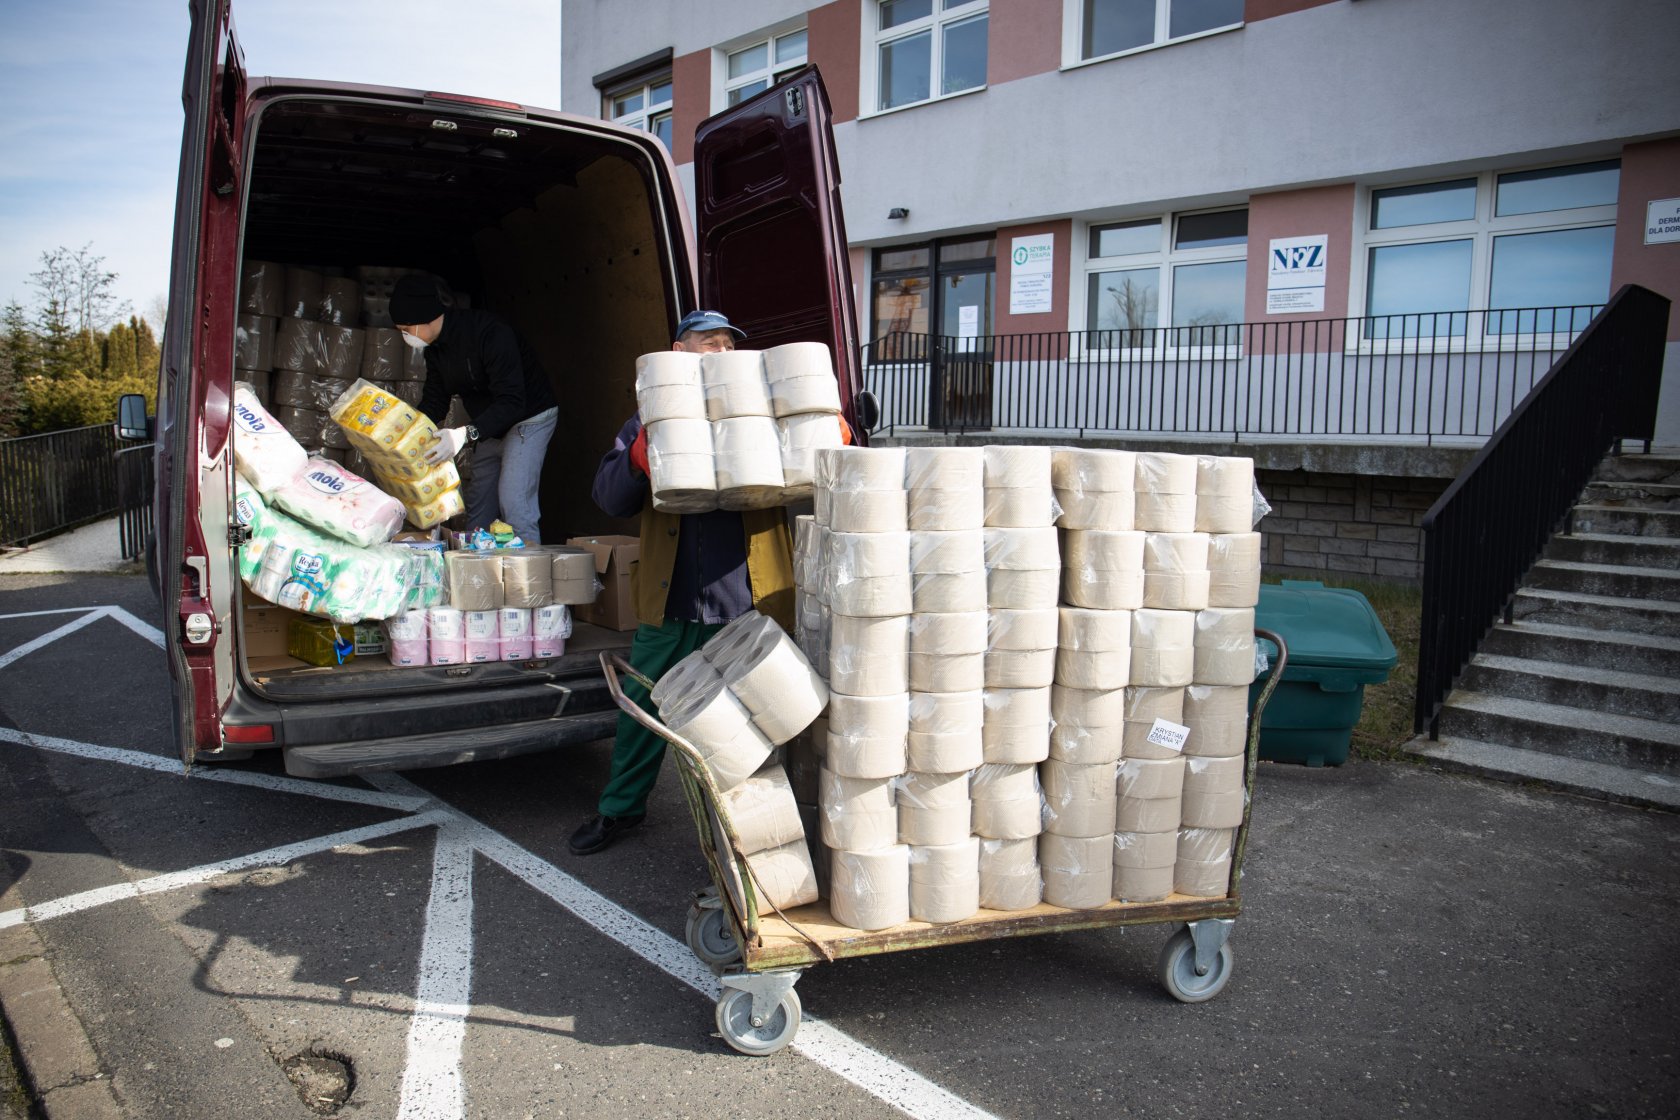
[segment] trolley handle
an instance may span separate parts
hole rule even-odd
[[[1248,738],[1245,748],[1246,759],[1244,780],[1245,798],[1242,820],[1233,854],[1228,896],[1240,900],[1240,878],[1249,835],[1253,796],[1258,766],[1258,751],[1262,717],[1266,705],[1282,678],[1288,662],[1287,644],[1281,635],[1271,630],[1256,628],[1255,637],[1269,641],[1277,650],[1277,657],[1271,661],[1266,681],[1249,717]]]

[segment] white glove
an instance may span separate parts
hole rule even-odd
[[[424,453],[425,461],[429,464],[435,466],[451,460],[457,455],[467,442],[466,426],[438,430],[436,441]]]

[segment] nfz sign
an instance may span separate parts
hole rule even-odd
[[[1327,264],[1327,235],[1310,236],[1270,240],[1268,257],[1266,313],[1323,312]]]

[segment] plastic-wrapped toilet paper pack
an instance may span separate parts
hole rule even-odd
[[[837,414],[824,412],[806,412],[778,418],[776,422],[784,485],[783,504],[812,497],[815,477],[815,455],[818,450],[843,447],[843,436]]]
[[[405,666],[426,665],[429,661],[427,611],[423,609],[414,609],[393,616],[382,623],[387,642],[387,655],[392,665]]]
[[[449,604],[463,610],[494,610],[503,606],[502,573],[501,557],[497,553],[453,550],[444,554]]]
[[[759,770],[745,781],[724,793],[723,798],[741,844],[741,853],[749,855],[806,839],[792,788],[786,773],[780,765],[772,764]]]
[[[825,766],[818,772],[818,802],[821,813],[821,839],[830,848],[852,851],[876,850],[898,846],[898,818],[892,780],[888,778],[852,778],[836,774]]]
[[[1160,901],[1173,892],[1173,875],[1176,864],[1177,831],[1151,832],[1117,832],[1114,837],[1113,894],[1116,899],[1127,902]]]
[[[1197,484],[1196,529],[1204,532],[1241,533],[1251,530],[1254,522],[1253,509],[1254,473],[1253,460],[1245,457],[1225,457],[1201,456],[1197,459]]]
[[[980,529],[930,532],[918,531],[910,534],[909,547],[913,608],[916,613],[955,613],[985,610],[988,604],[988,583],[985,565],[984,535]]]
[[[1140,494],[1151,493],[1194,494],[1197,488],[1198,468],[1196,456],[1161,452],[1143,452],[1137,454],[1135,460],[1134,489]],[[1154,531],[1191,531],[1187,530],[1149,530]]]
[[[240,310],[246,313],[272,317],[277,317],[285,313],[285,267],[276,263],[248,258],[242,263],[239,293]]]
[[[1249,688],[1245,685],[1231,686],[1193,684],[1185,689],[1182,724],[1192,729],[1185,746],[1185,755],[1209,757],[1231,757],[1244,754],[1247,746]]]
[[[908,506],[909,526],[912,530],[937,531],[978,530],[985,524],[984,475],[984,451],[980,448],[938,448],[908,448],[905,453],[905,484],[909,495]]]
[[[238,523],[252,529],[253,535],[240,550],[237,557],[241,579],[248,582],[259,568],[262,557],[261,548],[254,534],[255,527],[267,516],[267,505],[260,493],[244,477],[235,474],[233,514]]]
[[[430,634],[429,645],[430,663],[434,665],[447,665],[462,664],[466,662],[465,642],[465,613],[459,609],[451,607],[434,607],[427,610],[427,623]]]
[[[890,778],[903,773],[907,767],[908,700],[904,693],[875,696],[850,696],[836,692],[830,694],[825,757],[829,768],[839,775],[852,778]]]
[[[979,839],[974,836],[943,845],[912,845],[910,849],[910,915],[912,920],[934,923],[955,922],[971,916],[979,909]]]
[[[235,382],[244,384],[260,403],[267,407],[271,405],[270,387],[273,374],[269,372],[235,368]]]
[[[1059,608],[1058,648],[1056,657],[1055,678],[1058,684],[1076,689],[1105,690],[1124,688],[1129,682],[1131,627],[1131,612],[1102,610],[1066,606]]]
[[[330,277],[323,279],[320,296],[316,304],[314,317],[323,322],[343,326],[353,326],[359,322],[361,310],[361,286],[355,279]]]
[[[982,733],[984,760],[991,763],[1037,763],[1049,757],[1050,722],[1050,688],[984,689],[984,718]]]
[[[775,621],[761,612],[753,610],[736,617],[726,624],[705,643],[700,652],[702,656],[721,671],[734,659],[774,634],[780,627]]]
[[[288,316],[280,318],[275,336],[272,358],[276,369],[293,370],[308,374],[321,374],[325,368],[327,360],[326,343],[322,324],[306,318]]]
[[[500,659],[504,661],[518,661],[531,659],[533,654],[532,608],[504,607],[497,612]]]
[[[1130,610],[1142,607],[1144,590],[1143,551],[1145,534],[1137,531],[1103,530],[1070,530],[1065,533],[1063,597],[1068,604],[1092,609]]]
[[[1148,738],[1157,720],[1183,725],[1183,700],[1186,690],[1182,687],[1133,687],[1125,689],[1126,711],[1123,733],[1123,758],[1168,759],[1178,757],[1181,752],[1175,748],[1150,742]],[[1189,737],[1195,736],[1193,727]]]
[[[988,604],[993,607],[1020,609],[1053,609],[1058,603],[1061,580],[1061,558],[1055,527],[1031,528],[989,527],[984,530],[985,560],[988,576]]]
[[[716,508],[718,483],[713,445],[713,426],[709,421],[672,419],[649,425],[647,429],[651,493],[656,508],[678,513],[700,513]]]
[[[298,474],[270,494],[271,501],[291,515],[327,533],[364,548],[386,542],[402,527],[403,505],[366,480],[330,460],[310,459]]]
[[[466,610],[462,612],[465,634],[465,660],[469,663],[480,663],[500,660],[500,640],[498,630],[498,610]]]
[[[1211,862],[1230,858],[1234,851],[1236,828],[1183,828],[1176,834],[1175,849],[1175,859]]]
[[[319,303],[322,287],[323,275],[318,271],[299,266],[285,266],[284,271],[284,315],[307,319],[312,318]]]
[[[981,736],[984,719],[984,692],[977,688],[961,692],[911,692],[907,701],[906,769],[932,773],[950,773],[970,770],[984,762]]]
[[[1246,759],[1243,755],[1225,758],[1192,757],[1185,760],[1181,825],[1197,828],[1234,828],[1241,825],[1246,799],[1244,783],[1246,774]]]
[[[969,775],[965,772],[949,774],[932,774],[909,772],[893,780],[899,816],[899,837],[902,843],[914,845],[938,845],[958,843],[970,835],[971,807],[969,795]]]
[[[1072,910],[1102,906],[1110,900],[1113,874],[1111,833],[1095,837],[1070,837],[1046,833],[1039,837],[1039,859],[1043,881],[1043,902]]]
[[[1173,867],[1173,889],[1176,893],[1192,897],[1213,898],[1225,897],[1228,893],[1232,861],[1228,858],[1212,861],[1178,860]]]
[[[1160,759],[1124,759],[1119,766],[1115,832],[1164,832],[1176,830],[1180,823],[1185,763],[1184,758]]]
[[[762,917],[772,913],[817,901],[820,895],[815,868],[806,842],[802,838],[794,842],[748,855],[745,860],[757,885],[758,916]]]
[[[713,422],[714,459],[719,505],[723,509],[740,510],[766,508],[780,504],[784,485],[779,438],[774,420],[761,416],[732,416]]]
[[[238,368],[257,370],[270,370],[273,365],[273,351],[278,328],[278,318],[254,314],[240,314],[236,319],[235,342],[235,363]]]
[[[1124,689],[1077,689],[1058,684],[1052,688],[1051,704],[1052,728],[1048,756],[1066,762],[1087,764],[1120,760],[1123,752]]]
[[[1048,759],[1038,766],[1044,806],[1044,831],[1066,836],[1089,837],[1111,835],[1114,831],[1117,794],[1117,763],[1074,764]]]
[[[841,410],[838,387],[828,347],[820,342],[797,342],[778,346],[762,352],[763,371],[773,413],[778,418],[812,414],[837,413]]]
[[[1057,651],[1058,611],[1052,608],[1045,610],[1018,610],[996,609],[989,612],[988,645],[984,663],[986,687],[998,689],[1024,689],[1047,688],[1053,683]]]
[[[639,356],[636,361],[635,388],[639,414],[644,425],[648,426],[667,420],[709,420],[698,353],[671,351],[660,351]]]
[[[247,385],[235,383],[232,416],[233,424],[232,443],[236,469],[255,489],[266,495],[279,490],[305,469],[309,455],[298,442],[260,402]]]
[[[1207,568],[1208,536],[1200,533],[1152,533],[1146,534],[1144,549],[1144,606],[1157,609],[1198,610],[1206,607],[1210,580]]]
[[[836,612],[831,617],[828,680],[833,691],[851,696],[882,696],[903,694],[908,690],[909,624],[907,615],[857,616]]]
[[[832,465],[832,477],[828,487],[836,492],[855,490],[903,490],[905,486],[905,451],[901,448],[868,448],[852,446],[834,450],[825,456]]]
[[[903,532],[907,529],[907,494],[902,490],[852,490],[834,492],[831,498],[829,525],[835,532],[858,533],[876,533]]]
[[[1001,911],[1019,911],[1032,908],[1042,902],[1042,878],[1037,856],[1038,842],[1036,836],[1018,839],[981,839],[980,844],[980,904],[983,908]]]
[[[764,375],[762,352],[742,349],[701,354],[701,375],[709,419],[714,421],[743,416],[773,417]]]
[[[976,835],[993,839],[1026,839],[1037,835],[1044,830],[1044,811],[1037,766],[1030,764],[988,764],[977,767],[971,775],[971,828]]]
[[[550,554],[541,551],[505,550],[500,553],[504,606],[531,609],[548,605],[552,602],[552,566]]]
[[[1255,676],[1254,608],[1208,608],[1197,613],[1194,646],[1194,681],[1199,684],[1235,686],[1249,684]]]
[[[717,669],[706,657],[703,649],[694,651],[680,660],[652,686],[650,698],[656,709],[661,709],[675,696],[690,691],[711,686],[715,682],[721,682],[721,675]]]
[[[273,508],[267,508],[252,527],[252,546],[262,558],[245,581],[255,595],[277,605],[343,622],[384,619],[411,607],[420,563],[413,550],[387,544],[363,548],[318,531]]]
[[[1052,457],[1052,477],[1054,498],[1061,511],[1057,523],[1060,528],[1078,530],[1129,530],[1133,528],[1136,453],[1122,450],[1062,448],[1054,451]]]
[[[1192,683],[1194,664],[1194,612],[1153,609],[1140,609],[1133,612],[1132,639],[1131,684],[1142,687],[1179,687]]]
[[[569,607],[563,603],[534,608],[532,624],[532,657],[551,658],[565,655],[565,641],[572,635],[572,621]]]
[[[982,611],[916,614],[910,617],[909,687],[915,692],[933,694],[967,693],[984,687],[987,638],[987,615]],[[922,767],[921,769],[954,769],[967,767]]]
[[[858,851],[837,849],[831,852],[830,911],[841,925],[864,930],[886,929],[909,921],[909,846],[900,844],[877,850]]]
[[[913,607],[910,571],[910,534],[890,532],[876,533],[853,533],[831,532],[827,538],[825,599],[836,614],[858,617],[909,615]]]
[[[402,341],[401,333],[392,328],[375,327],[364,330],[364,342],[359,373],[362,378],[375,382],[396,381],[403,368],[403,351],[408,347]]]
[[[829,690],[788,634],[778,627],[760,632],[756,640],[720,668],[723,682],[748,709],[756,726],[773,745],[779,745],[805,729],[829,703]]]
[[[721,682],[673,698],[660,713],[669,728],[690,741],[700,753],[720,789],[727,790],[745,780],[762,767],[774,747],[754,723],[748,709]]]
[[[984,512],[986,525],[996,527],[1053,527],[1060,511],[1055,502],[1052,486],[1051,448],[1035,446],[987,446],[983,452]]]
[[[1208,564],[1210,575],[1208,603],[1210,607],[1251,607],[1257,605],[1261,570],[1261,534],[1254,532],[1210,535]]]

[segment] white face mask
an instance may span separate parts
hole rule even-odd
[[[402,332],[402,338],[407,345],[416,350],[424,350],[428,344],[427,342],[416,335],[406,332]]]

